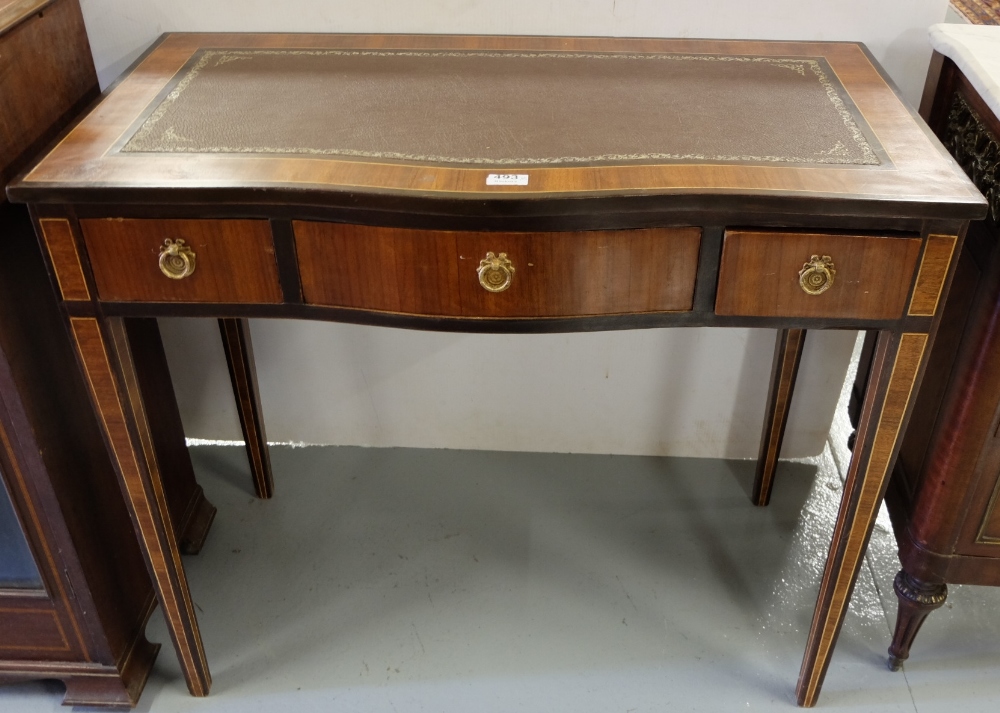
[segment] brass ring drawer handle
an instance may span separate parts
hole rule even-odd
[[[498,256],[491,252],[487,252],[486,257],[481,261],[477,271],[481,286],[488,291],[496,293],[504,291],[510,287],[515,269],[505,252],[500,252]]]
[[[836,272],[831,256],[825,256],[812,255],[799,272],[799,283],[803,291],[809,295],[819,295],[832,287]]]
[[[160,250],[159,257],[159,270],[167,277],[171,279],[182,279],[191,275],[195,270],[195,254],[185,243],[182,238],[175,241],[167,238]]]

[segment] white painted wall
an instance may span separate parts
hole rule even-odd
[[[595,334],[512,336],[436,334],[331,324],[254,320],[252,326],[269,439],[322,443],[724,457],[756,457],[775,333],[767,330],[654,330]],[[706,37],[865,41],[911,101],[918,101],[930,53],[925,27],[944,18],[948,0],[552,0],[281,0],[81,0],[101,81],[107,85],[163,31],[392,32]],[[216,325],[211,320],[160,320],[188,436],[203,438],[240,438]],[[786,442],[786,457],[813,455],[822,448],[853,342],[854,333],[814,332],[809,337]]]
[[[81,0],[102,84],[110,82],[163,31],[356,32],[527,34],[785,39],[800,40],[864,41],[911,100],[918,101],[930,53],[925,30],[930,24],[943,21],[949,2],[943,0],[347,0]]]

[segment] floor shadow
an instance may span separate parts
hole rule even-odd
[[[775,490],[783,491],[780,508],[781,510],[801,508],[807,499],[814,479],[819,470],[816,464],[791,461],[780,461],[775,472],[774,483]],[[734,480],[747,497],[748,503],[752,503],[751,497],[756,474],[757,460],[724,460],[723,463]],[[776,491],[772,491],[773,499]]]
[[[256,497],[251,473],[245,447],[242,445],[210,446],[197,446],[189,448],[193,467],[201,480],[202,475],[212,474],[209,476],[221,481],[247,495]]]

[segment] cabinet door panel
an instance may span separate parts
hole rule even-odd
[[[39,571],[35,563],[33,556],[4,482],[0,489],[0,589],[42,589],[42,583]],[[0,480],[5,480],[5,475],[0,472]]]

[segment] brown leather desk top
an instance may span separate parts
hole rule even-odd
[[[878,143],[845,100],[845,91],[821,59],[681,53],[358,50],[208,50],[200,51],[176,79],[171,90],[121,149],[126,152],[264,154],[346,157],[409,162],[506,166],[567,165],[598,163],[727,162],[879,165]]]
[[[440,199],[514,202],[545,197],[642,196],[664,210],[686,205],[694,194],[710,207],[738,205],[737,196],[792,212],[970,218],[983,214],[982,199],[893,90],[862,47],[854,44],[598,38],[306,35],[169,34],[60,145],[10,191],[13,198],[35,202],[106,200],[137,202],[154,200],[153,191],[167,189],[173,202],[205,202],[225,193],[228,202],[323,203],[331,194],[371,194]],[[490,173],[527,174],[527,185],[487,185]]]

